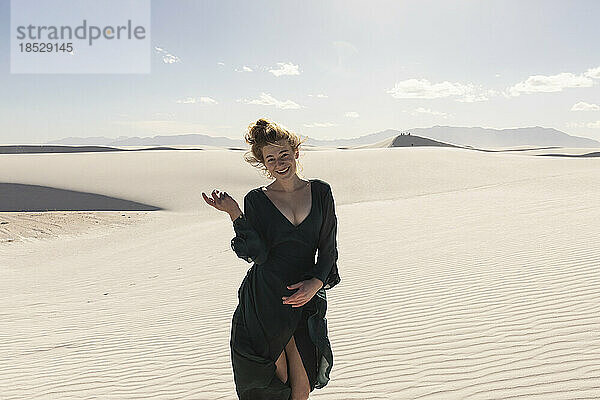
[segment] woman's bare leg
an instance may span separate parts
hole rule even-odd
[[[286,383],[288,379],[288,371],[285,348],[281,353],[278,359],[277,359],[275,363],[276,367],[276,376],[284,383]]]
[[[285,349],[289,369],[288,373],[289,375],[290,385],[292,389],[291,400],[307,400],[310,393],[310,384],[300,355],[295,343],[293,334]]]

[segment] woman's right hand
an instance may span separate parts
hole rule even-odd
[[[218,190],[214,189],[211,194],[212,197],[207,196],[203,191],[202,195],[207,204],[211,205],[218,210],[226,212],[230,215],[233,220],[239,216],[242,212],[236,200],[231,197],[227,192],[222,192]]]

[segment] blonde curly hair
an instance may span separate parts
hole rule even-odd
[[[262,151],[263,147],[270,144],[276,145],[278,140],[285,139],[290,146],[294,154],[301,144],[305,142],[307,138],[302,139],[297,135],[266,119],[262,118],[251,124],[250,124],[247,131],[244,136],[246,143],[251,147],[244,155],[244,159],[253,166],[260,169],[265,176],[270,179],[276,179],[266,168]],[[298,160],[297,164],[302,171],[302,166]]]

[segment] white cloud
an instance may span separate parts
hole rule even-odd
[[[429,99],[440,98],[462,94],[464,91],[461,84],[454,84],[446,81],[446,82],[435,84],[431,84],[427,79],[410,79],[399,82],[397,82],[393,88],[386,92],[389,93],[395,98],[416,98]]]
[[[578,75],[571,73],[561,73],[549,76],[541,75],[533,75],[522,81],[504,90],[488,89],[468,83],[452,82],[445,81],[438,83],[432,83],[426,79],[410,79],[397,82],[393,88],[387,91],[393,98],[408,99],[432,99],[454,97],[456,101],[468,103],[486,101],[491,97],[502,96],[509,98],[519,96],[523,94],[545,92],[559,92],[566,88],[591,87],[595,84],[594,79],[600,79],[600,67],[596,67]]]
[[[584,123],[572,122],[568,122],[564,125],[568,128],[585,128],[586,126],[586,124]]]
[[[442,117],[442,118],[446,118],[450,115],[449,114],[442,112],[432,110],[428,108],[427,108],[420,107],[412,111],[411,115],[424,114],[425,114]]]
[[[596,104],[591,104],[584,102],[578,102],[572,106],[571,111],[593,111],[600,110],[600,106]]]
[[[179,63],[181,62],[180,58],[171,54],[166,54],[168,55],[163,56],[163,62],[166,63],[170,64],[175,63]]]
[[[580,122],[567,122],[565,125],[569,128],[585,128],[600,129],[600,120],[598,120],[598,121],[586,123]]]
[[[183,104],[194,104],[198,103],[211,104],[217,104],[219,103],[215,100],[209,97],[200,97],[198,98],[188,97],[184,99],[180,99],[176,100],[176,103]]]
[[[324,94],[308,94],[309,97],[324,98],[328,98],[328,96]]]
[[[269,72],[270,72],[277,77],[285,75],[298,75],[300,74],[299,70],[299,66],[291,63],[287,63],[279,62],[277,63],[278,67],[277,69],[270,69]]]
[[[265,105],[270,106],[274,106],[279,109],[299,109],[303,107],[291,100],[281,101],[274,98],[274,97],[267,93],[262,92],[258,99],[242,99],[237,102],[242,102],[246,104]]]
[[[587,126],[589,128],[600,129],[600,119],[599,121],[593,122],[588,123]]]
[[[154,48],[157,53],[160,54],[164,63],[172,64],[173,63],[180,63],[181,59],[178,57],[166,51],[165,49],[155,46]]]
[[[333,127],[338,126],[338,124],[326,122],[322,123],[316,122],[315,123],[309,124],[303,124],[303,126],[307,128],[322,127]]]
[[[223,62],[217,62],[217,65],[224,66],[225,66],[225,63]]]
[[[181,99],[176,100],[176,103],[183,104],[193,104],[197,102],[195,98],[187,97],[189,98]]]
[[[353,111],[349,111],[349,112],[344,113],[345,117],[352,118],[359,118],[359,113]]]
[[[215,100],[209,97],[200,97],[200,101],[201,103],[212,104],[219,104]]]
[[[594,86],[594,81],[589,77],[582,75],[576,75],[572,73],[561,73],[549,76],[539,75],[530,76],[527,80],[518,83],[508,89],[511,96],[518,96],[523,93],[527,94],[541,92],[559,92],[566,88],[589,87]]]
[[[596,68],[589,69],[583,74],[587,77],[595,79],[600,79],[600,67],[598,67]]]
[[[488,95],[496,94],[498,92],[486,90],[477,87],[472,84],[453,83],[446,81],[439,83],[432,83],[426,79],[413,79],[396,82],[395,87],[387,91],[395,98],[406,99],[432,99],[450,97],[456,97],[456,101],[467,102],[485,101],[488,100]]]
[[[249,67],[244,65],[241,69],[236,68],[235,71],[238,72],[253,72],[253,70]]]

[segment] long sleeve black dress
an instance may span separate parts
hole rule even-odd
[[[327,385],[333,362],[333,354],[327,334],[327,322],[325,317],[327,306],[325,289],[331,289],[340,282],[337,266],[337,221],[333,196],[330,185],[320,179],[310,179],[312,204],[309,215],[297,226],[293,225],[270,200],[261,188],[252,189],[244,198],[244,213],[232,222],[236,235],[231,241],[231,246],[237,256],[252,264],[238,290],[238,305],[233,315],[230,341],[231,357],[237,394],[240,400],[288,400],[291,393],[289,381],[284,384],[277,376],[275,362],[293,335],[309,379],[311,392],[315,387],[319,389]],[[291,296],[298,289],[287,289],[287,285],[316,277],[325,283],[311,300],[302,307],[293,307],[289,304],[283,304],[282,296]],[[315,264],[315,255],[318,248],[318,256]]]

